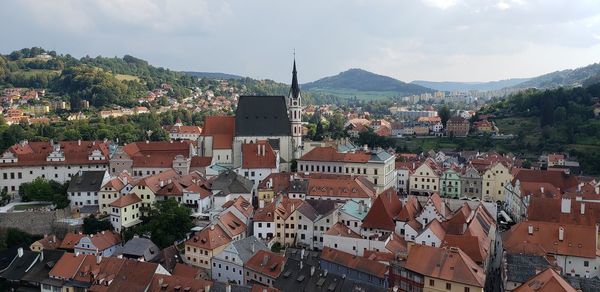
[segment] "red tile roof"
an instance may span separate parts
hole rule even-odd
[[[532,182],[539,183],[548,183],[564,191],[574,188],[576,188],[579,182],[576,176],[572,175],[568,175],[561,171],[546,171],[542,170],[522,169],[517,169],[516,174],[514,175],[513,184],[517,179],[522,183]]]
[[[321,260],[323,260],[343,266],[380,278],[384,278],[387,272],[387,266],[377,261],[370,260],[366,258],[357,256],[328,247],[324,247],[321,256]]]
[[[102,231],[90,236],[89,234],[89,238],[90,237],[92,242],[97,249],[101,251],[110,247],[118,244],[122,241],[120,235],[111,231]]]
[[[503,235],[503,244],[506,251],[513,252],[520,252],[524,244],[530,246],[538,246],[544,249],[546,253],[589,258],[596,258],[597,252],[596,226],[592,226],[572,225],[548,222],[530,221],[521,221],[515,225]],[[559,240],[559,230],[562,228],[564,232],[563,240]]]
[[[243,222],[230,211],[219,215],[218,224],[222,227],[225,232],[232,238],[242,233],[246,232],[247,227],[245,223]]]
[[[165,126],[165,130],[170,133],[173,134],[201,134],[202,132],[202,128],[198,126],[173,125],[171,126]]]
[[[544,271],[538,274],[524,283],[520,286],[512,290],[514,292],[562,292],[560,291],[569,292],[574,292],[579,291],[574,288],[564,279],[555,271],[551,268],[549,268]]]
[[[352,230],[342,223],[338,222],[329,228],[329,230],[324,234],[328,235],[344,237],[353,238],[362,238],[361,235]]]
[[[364,177],[360,176],[353,177],[349,176],[341,176],[334,178],[324,178],[312,177],[308,178],[308,189],[307,196],[326,197],[357,198],[372,199],[375,197],[375,193],[374,189],[370,183],[366,183]]]
[[[440,248],[421,245],[415,245],[411,247],[405,267],[407,269],[426,276],[438,279],[480,287],[484,287],[485,283],[485,273],[482,268],[475,263],[468,255],[458,248]]]
[[[178,263],[177,262],[172,273],[172,275],[177,276],[184,278],[195,279],[197,278],[200,272],[199,268],[184,264]]]
[[[18,158],[18,162],[14,163],[1,163],[0,167],[17,165],[24,166],[51,165],[78,165],[101,164],[106,164],[109,158],[108,143],[101,141],[63,141],[54,143],[60,145],[60,149],[64,154],[65,161],[47,161],[47,156],[55,150],[50,141],[48,142],[25,142],[13,145],[7,150],[13,153]],[[89,160],[89,156],[96,150],[104,157],[102,160]]]
[[[86,236],[85,235],[80,233],[67,233],[63,239],[59,247],[61,249],[72,250],[82,237]]]
[[[407,202],[404,205],[401,210],[397,217],[397,220],[404,222],[408,222],[414,219],[418,214],[421,210],[421,206],[419,202],[416,197],[412,196],[408,196]]]
[[[188,245],[208,250],[212,250],[218,247],[222,246],[231,242],[231,239],[227,233],[220,225],[216,224],[211,224],[185,242],[185,245]]]
[[[81,254],[77,255],[73,253],[65,253],[56,263],[49,273],[50,277],[61,279],[69,279],[73,278],[76,274],[81,265],[85,259],[86,255]]]
[[[257,141],[257,143],[250,143],[242,144],[242,168],[247,169],[269,168],[271,169],[277,167],[277,156],[271,145],[264,140],[260,141]]]
[[[43,249],[51,250],[58,249],[60,246],[62,241],[59,239],[54,235],[46,235],[41,239],[37,241],[35,241],[41,245],[42,245]]]
[[[571,206],[568,213],[563,213],[561,207],[563,201],[559,198],[555,198],[531,197],[529,203],[527,214],[528,220],[537,221],[553,222],[567,224],[594,226],[600,222],[600,203],[592,202],[585,202],[577,201],[575,198],[569,199]],[[582,214],[582,208],[584,214]]]
[[[362,225],[363,228],[373,228],[392,231],[395,231],[395,225],[394,218],[399,215],[403,206],[393,187],[381,193],[375,200],[372,206],[363,220]]]
[[[341,162],[362,163],[367,163],[370,159],[370,155],[364,152],[346,153],[341,153],[337,151],[334,147],[317,147],[302,156],[299,160],[306,161],[334,161]]]
[[[116,207],[120,208],[128,206],[142,201],[138,196],[137,194],[133,193],[129,193],[125,195],[120,197],[116,200],[109,204],[109,206]]]
[[[232,149],[233,140],[235,128],[235,116],[206,116],[204,123],[203,136],[213,136],[213,149]]]
[[[185,158],[190,158],[190,147],[195,147],[196,141],[183,140],[181,141],[150,141],[129,143],[123,147],[123,151],[132,158],[134,167],[151,167],[168,168],[172,167],[174,158],[179,155],[181,155]]]
[[[257,273],[267,276],[271,278],[277,278],[283,270],[285,262],[285,257],[279,254],[274,253],[269,251],[262,250],[258,250],[245,264],[245,268],[249,269]]]
[[[199,279],[191,279],[186,277],[182,277],[174,275],[171,276],[159,274],[155,274],[152,279],[150,286],[148,288],[147,292],[168,292],[185,291],[206,292],[210,291],[210,287],[212,286],[212,282],[210,281]]]

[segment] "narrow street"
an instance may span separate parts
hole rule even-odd
[[[496,229],[496,239],[494,253],[491,255],[489,264],[488,265],[486,281],[485,287],[485,291],[498,292],[504,291],[501,271],[502,258],[503,250],[501,236],[500,231]]]

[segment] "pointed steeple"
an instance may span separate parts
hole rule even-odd
[[[289,97],[294,99],[298,98],[300,91],[298,83],[296,65],[295,58],[294,58],[292,75],[292,80]]]

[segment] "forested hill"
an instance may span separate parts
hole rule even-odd
[[[594,109],[600,101],[600,82],[585,87],[580,87],[569,89],[562,88],[551,90],[541,90],[531,89],[509,97],[482,110],[481,113],[496,115],[495,119],[501,131],[512,132],[523,145],[524,149],[534,152],[549,151],[565,151],[569,152],[577,157],[586,173],[600,174],[600,117],[594,117]]]
[[[536,77],[512,87],[517,88],[527,88],[550,89],[561,87],[572,88],[570,87],[586,86],[600,81],[600,63],[596,63],[584,67],[553,72]]]
[[[302,85],[303,89],[311,91],[340,92],[345,91],[368,92],[373,92],[390,93],[397,96],[404,96],[429,92],[433,92],[434,90],[417,85],[403,82],[390,77],[376,74],[360,69],[352,69],[342,72],[337,75],[323,78],[313,82],[307,83]]]

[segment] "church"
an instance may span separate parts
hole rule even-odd
[[[240,96],[234,117],[207,117],[202,135],[198,140],[199,156],[212,157],[212,164],[217,164],[230,169],[237,169],[242,167],[244,157],[242,149],[249,144],[257,144],[256,148],[259,155],[268,155],[271,151],[260,150],[259,144],[267,142],[269,147],[278,157],[278,167],[282,171],[290,171],[291,161],[300,158],[303,146],[302,139],[303,130],[302,121],[302,99],[297,76],[296,63],[294,59],[292,74],[292,81],[288,96]]]

